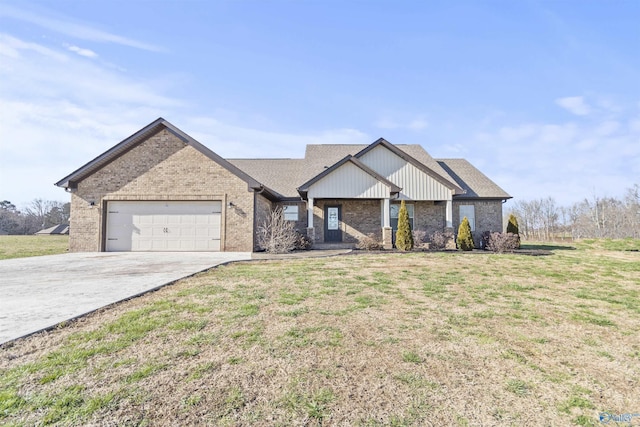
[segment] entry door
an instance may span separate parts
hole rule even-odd
[[[340,226],[342,218],[341,211],[341,205],[335,206],[325,206],[325,210],[324,214],[325,220],[324,222],[325,234],[324,238],[325,242],[342,242],[342,231]]]

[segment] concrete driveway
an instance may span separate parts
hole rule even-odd
[[[150,253],[77,253],[5,260],[0,260],[0,344],[33,333],[108,305],[154,289],[176,280],[226,262],[251,259],[251,253]]]

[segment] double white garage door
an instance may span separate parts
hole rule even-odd
[[[222,205],[220,201],[112,201],[107,203],[106,237],[105,251],[220,251],[220,237]]]

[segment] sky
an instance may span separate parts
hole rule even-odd
[[[395,144],[421,144],[434,158],[465,158],[515,198],[511,202],[553,197],[558,205],[569,205],[594,196],[620,198],[640,177],[640,0],[490,1],[353,1],[345,0],[305,1],[129,0],[55,1],[0,0],[0,200],[9,200],[20,208],[36,198],[69,202],[69,195],[53,184],[160,116],[225,158],[303,158],[306,144],[335,143],[368,144],[381,137]]]

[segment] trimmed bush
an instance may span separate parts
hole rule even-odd
[[[519,248],[520,246],[519,226],[518,223],[516,216],[514,214],[510,214],[507,225],[506,229],[506,233],[510,233],[516,236],[517,238],[517,244],[516,248]]]
[[[297,239],[295,245],[295,249],[298,250],[309,250],[312,248],[313,244],[312,240],[305,234],[298,232],[297,235]]]
[[[428,249],[429,247],[427,232],[423,230],[413,230],[412,233],[413,240],[414,244],[414,248],[424,249]]]
[[[453,233],[449,231],[443,232],[437,231],[430,236],[429,245],[429,249],[434,250],[444,250],[447,248],[447,244],[451,241],[453,241]]]
[[[518,222],[516,217],[513,213],[509,215],[506,231],[507,233],[518,234],[519,234],[519,229]]]
[[[356,247],[357,249],[371,251],[376,250],[380,250],[384,247],[379,240],[375,236],[372,232],[371,234],[359,238]]]
[[[513,251],[519,247],[519,236],[515,234],[511,233],[503,233],[495,232],[490,235],[488,246],[488,249],[494,252],[501,253]]]
[[[402,200],[398,216],[398,228],[396,234],[396,240],[395,244],[397,249],[403,251],[409,251],[413,249],[414,243],[410,225],[410,220],[406,206],[405,202]]]
[[[465,251],[469,251],[473,250],[475,246],[471,230],[470,224],[467,217],[465,216],[462,221],[460,225],[458,230],[457,241],[458,249]]]

